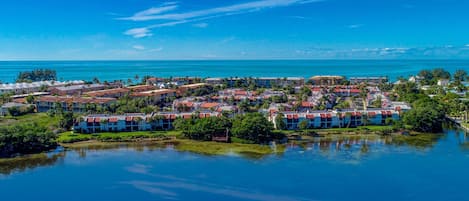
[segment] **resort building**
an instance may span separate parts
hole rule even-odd
[[[146,85],[155,86],[159,86],[165,83],[165,79],[163,78],[151,77],[152,78],[148,78],[146,81]]]
[[[121,132],[144,131],[167,130],[173,129],[173,123],[178,118],[190,119],[193,118],[198,118],[219,117],[222,113],[214,112],[186,113],[182,113],[161,112],[163,113],[141,114],[108,115],[102,114],[85,116],[78,119],[75,123],[73,129],[75,132],[84,133],[114,132]]]
[[[261,78],[257,78],[254,80],[257,87],[266,88],[271,88],[274,86],[280,87],[291,86],[295,87],[296,86],[303,86],[304,84],[304,78],[302,77],[287,77],[283,78],[279,77],[259,77]]]
[[[134,97],[146,97],[147,103],[148,104],[153,104],[160,103],[164,101],[168,98],[176,97],[176,90],[170,89],[157,89],[155,90],[147,91],[132,93],[131,96]]]
[[[351,77],[349,80],[351,85],[367,84],[370,85],[377,85],[385,83],[389,82],[388,81],[388,77]]]
[[[344,80],[345,80],[343,76],[314,76],[310,78],[309,81],[312,85],[319,85],[326,86],[337,85],[342,84]]]
[[[92,97],[98,97],[117,98],[121,98],[130,93],[130,89],[124,88],[116,88],[114,89],[108,89],[104,90],[92,91],[84,93],[84,95]]]
[[[26,110],[26,108],[31,107],[34,107],[34,105],[29,104],[25,104],[13,102],[3,104],[0,108],[0,116],[5,116],[9,114],[9,110],[13,108],[15,108],[19,110]],[[32,109],[31,111],[33,111],[33,108]]]
[[[361,91],[357,86],[335,86],[337,87],[333,88],[333,93],[338,96],[343,97],[349,97],[356,96],[360,95]]]
[[[109,107],[112,103],[116,102],[116,98],[106,98],[86,97],[64,96],[44,96],[39,98],[36,102],[36,107],[38,112],[46,112],[50,110],[56,109],[58,107],[65,111],[71,111],[80,113],[88,111],[88,107],[94,107],[98,106],[103,107]]]
[[[46,89],[50,87],[56,87],[70,85],[75,85],[84,84],[84,81],[69,81],[65,82],[55,81],[38,81],[40,82],[24,83],[18,83],[4,84],[0,84],[0,94],[12,93],[13,94],[28,94],[41,91],[41,89]]]
[[[438,87],[439,86],[446,87],[449,85],[450,81],[447,79],[439,79],[437,82]]]
[[[224,82],[223,78],[206,78],[205,81],[205,83],[212,85],[220,85],[224,83]]]
[[[54,87],[50,89],[52,95],[57,95],[61,96],[72,95],[70,96],[77,95],[81,95],[86,92],[100,90],[102,90],[106,88],[106,85],[100,84],[84,84],[80,85],[76,85],[66,86]]]
[[[132,92],[141,92],[154,90],[158,89],[157,87],[149,85],[138,85],[134,86],[130,86],[126,87],[128,89]]]
[[[197,84],[192,84],[180,86],[179,87],[177,90],[178,95],[182,95],[186,93],[192,93],[196,90],[207,86],[207,84],[205,83],[195,83]]]
[[[388,118],[396,120],[400,118],[398,111],[393,110],[379,109],[374,110],[360,111],[339,111],[341,112],[334,111],[330,112],[324,111],[302,112],[303,113],[296,112],[292,112],[274,113],[268,118],[275,124],[275,120],[277,117],[277,115],[282,115],[282,118],[288,130],[294,130],[299,129],[300,122],[305,121],[307,122],[308,128],[337,128],[354,127],[366,125],[384,125]]]

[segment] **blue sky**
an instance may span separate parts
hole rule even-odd
[[[2,0],[0,8],[0,60],[59,60],[134,59],[341,59],[469,59],[469,1],[463,0],[246,0],[239,1],[227,0],[191,0],[169,1],[145,0]]]

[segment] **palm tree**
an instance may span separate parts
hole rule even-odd
[[[137,73],[134,77],[134,78],[136,82],[137,84],[139,80],[139,75]]]

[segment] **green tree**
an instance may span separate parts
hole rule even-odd
[[[34,104],[35,102],[35,97],[31,95],[30,95],[25,98],[26,102],[30,104]]]
[[[308,129],[309,125],[308,121],[307,120],[303,120],[299,122],[298,127],[300,130],[304,130]]]
[[[465,70],[459,69],[460,70],[456,70],[453,76],[455,81],[457,81],[462,82],[467,80],[468,78],[468,74]]]
[[[417,101],[412,105],[413,109],[404,113],[403,118],[403,123],[409,126],[413,130],[421,132],[436,133],[442,131],[442,125],[445,120],[445,114],[444,110],[440,104],[434,100],[429,98],[424,98],[426,99],[421,99]]]
[[[276,129],[277,128],[279,130],[286,130],[287,128],[286,124],[283,119],[284,114],[282,113],[278,113],[275,118]]]
[[[243,139],[253,141],[258,143],[263,142],[270,140],[274,137],[272,132],[273,128],[273,124],[266,119],[262,114],[258,113],[251,113],[244,115],[239,115],[234,119],[232,129],[232,134],[237,137]]]

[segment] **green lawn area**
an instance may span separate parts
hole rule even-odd
[[[71,143],[83,141],[93,140],[105,142],[122,142],[135,141],[139,139],[159,138],[172,137],[176,137],[181,135],[181,132],[177,131],[148,131],[128,132],[110,133],[88,134],[74,133],[69,131],[59,134],[57,141],[60,143]]]
[[[10,116],[4,117],[0,117],[0,126],[8,126],[16,124],[29,123],[36,123],[40,126],[44,126],[52,130],[56,128],[58,128],[59,122],[59,117],[51,117],[49,116],[45,113],[35,113],[31,114],[28,114],[21,116],[14,117]]]

